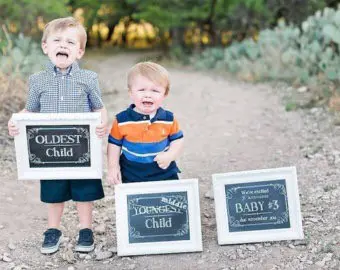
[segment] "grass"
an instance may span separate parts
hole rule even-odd
[[[296,110],[298,107],[297,103],[293,101],[288,102],[285,106],[285,109],[287,112]]]

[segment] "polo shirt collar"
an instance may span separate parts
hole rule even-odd
[[[130,118],[135,121],[140,120],[150,120],[150,119],[149,115],[145,115],[137,112],[134,110],[135,106],[135,104],[131,104],[128,108],[127,111]],[[165,120],[166,118],[166,113],[164,109],[160,107],[157,111],[155,115],[151,120],[153,120],[150,122],[153,122],[157,120]]]
[[[48,61],[46,65],[46,70],[50,72],[56,74],[54,75],[61,74],[62,74],[60,70],[50,61]],[[68,67],[65,74],[70,75],[71,75],[76,72],[80,70],[79,64],[78,64],[76,60],[73,64]]]

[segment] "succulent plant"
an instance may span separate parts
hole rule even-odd
[[[250,39],[246,39],[241,42],[235,42],[225,49],[206,49],[199,57],[195,58],[194,63],[202,69],[215,67],[224,68],[230,72],[235,73],[252,73],[254,79],[260,80],[267,79],[282,79],[294,82],[308,83],[322,74],[329,80],[337,84],[340,84],[340,8],[336,9],[326,8],[322,11],[317,11],[314,15],[309,17],[298,27],[292,24],[287,25],[284,20],[280,20],[274,29],[267,29],[260,31],[257,41]]]
[[[42,67],[46,60],[46,59],[42,53],[40,47],[31,38],[23,36],[21,34],[16,37],[12,37],[11,40],[5,43],[5,38],[0,39],[3,41],[0,53],[1,53],[0,62],[0,70],[4,73],[13,76],[25,76],[32,73],[39,71]]]

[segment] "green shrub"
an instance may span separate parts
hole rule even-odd
[[[201,60],[197,59],[197,61],[194,61],[194,66],[199,69],[207,69],[215,68],[217,63],[222,60],[224,59],[224,53],[222,48],[210,48],[203,51],[201,57],[200,55]]]
[[[190,63],[190,59],[189,55],[191,54],[190,50],[181,46],[173,46],[175,47],[171,47],[170,52],[170,58],[180,62],[181,63],[185,65],[191,64]]]
[[[42,53],[40,46],[30,38],[22,35],[18,35],[17,37],[11,37],[3,31],[2,36],[0,36],[0,48],[1,52],[0,65],[0,70],[5,74],[12,76],[20,76],[22,77],[35,72],[39,71],[42,67],[46,60]]]
[[[5,124],[12,113],[18,111],[23,108],[27,89],[26,81],[29,74],[36,72],[42,69],[42,65],[45,63],[46,59],[43,55],[40,48],[37,43],[33,42],[30,38],[20,35],[16,37],[11,37],[6,31],[3,27],[0,31],[0,105],[0,123]]]
[[[282,80],[302,84],[306,84],[317,81],[321,78],[333,83],[336,86],[340,84],[340,6],[337,10],[329,8],[325,8],[322,12],[318,11],[312,16],[309,17],[298,27],[294,25],[286,25],[282,19],[274,29],[267,29],[260,32],[256,42],[252,39],[247,39],[241,42],[237,42],[224,49],[223,58],[217,56],[222,55],[221,49],[209,49],[193,59],[195,67],[210,69],[216,67],[223,68],[232,73],[241,74],[251,74],[254,80]]]

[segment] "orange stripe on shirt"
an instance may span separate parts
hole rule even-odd
[[[113,137],[118,140],[122,139],[124,137],[127,141],[131,142],[146,143],[159,142],[176,133],[179,131],[179,127],[178,123],[175,119],[171,125],[161,121],[153,123],[147,122],[144,121],[140,123],[136,122],[132,123],[127,123],[123,125],[118,125],[117,121],[115,120],[112,127],[110,134]]]

